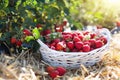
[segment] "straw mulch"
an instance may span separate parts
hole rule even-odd
[[[52,80],[48,75],[48,74],[49,73],[45,72],[45,68],[48,64],[41,60],[41,57],[39,52],[37,53],[31,53],[28,49],[27,51],[23,51],[22,53],[16,55],[10,56],[4,55],[6,54],[1,54],[0,57],[0,80]],[[104,57],[101,62],[97,63],[93,66],[89,67],[85,67],[84,65],[80,65],[81,67],[77,69],[73,70],[67,70],[67,72],[64,76],[60,77],[59,77],[55,80],[119,80],[120,78],[120,39],[119,41],[120,34],[116,34],[112,36],[112,38],[109,50],[105,52],[107,53]]]

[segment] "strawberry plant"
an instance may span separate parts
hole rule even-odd
[[[71,0],[0,0],[0,42],[1,44],[4,43],[10,48],[14,48],[15,53],[17,48],[20,51],[24,49],[30,49],[34,51],[36,51],[39,47],[39,46],[36,40],[42,36],[48,35],[49,34],[53,32],[61,32],[65,29],[69,27],[72,29],[83,29],[83,26],[86,26],[90,24],[95,25],[97,25],[98,28],[101,28],[101,26],[110,28],[109,24],[110,25],[113,25],[113,23],[116,19],[116,16],[113,15],[115,14],[118,15],[117,12],[113,11],[108,15],[104,14],[105,13],[109,14],[107,13],[111,10],[108,9],[108,11],[100,9],[99,10],[100,7],[104,9],[105,8],[107,7],[103,6],[104,2],[101,2],[101,0],[97,1],[81,0],[75,0],[77,1]],[[76,34],[71,35],[69,34],[68,34],[64,36],[64,40],[67,41],[71,41],[71,37],[75,36]],[[78,35],[80,36],[74,37],[73,41],[76,42],[82,40],[82,35]],[[14,44],[10,42],[12,38],[16,38],[16,42]],[[94,38],[95,35],[93,34],[89,35]],[[116,25],[119,26],[119,22],[117,22]],[[103,4],[98,6],[98,5],[96,5],[100,3]],[[95,8],[95,11],[93,11],[93,8]],[[68,51],[70,51],[67,49],[63,49]],[[54,49],[53,45],[52,48]],[[112,12],[114,12],[114,14],[113,14]]]
[[[44,36],[53,32],[62,32],[67,24],[70,18],[69,15],[69,10],[68,1],[60,0],[4,0],[6,1],[1,0],[0,3],[0,42],[1,42],[0,44],[4,43],[5,45],[6,43],[9,48],[10,51],[12,47],[12,51],[16,52],[16,50],[20,51],[24,49],[31,49],[32,51],[36,51],[39,47],[39,45],[36,40],[40,38],[42,36]],[[63,19],[68,19],[68,21]]]

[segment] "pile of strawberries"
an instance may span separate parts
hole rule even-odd
[[[101,47],[105,45],[107,42],[107,38],[104,36],[98,33],[87,31],[81,31],[79,32],[62,32],[60,35],[60,37],[52,39],[51,41],[47,42],[44,43],[47,45],[48,45],[48,47],[54,50],[66,52],[88,52]]]
[[[46,70],[51,78],[53,78],[53,79],[59,76],[63,76],[66,72],[66,69],[65,68],[61,66],[55,67],[51,66],[48,66],[47,65]]]
[[[10,41],[11,41],[11,44],[13,44],[19,47],[22,45],[22,41],[13,37],[12,37]]]

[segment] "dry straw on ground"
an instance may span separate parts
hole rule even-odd
[[[0,80],[52,80],[48,75],[47,71],[46,73],[45,71],[45,67],[48,64],[41,60],[40,53],[32,53],[28,50],[29,51],[24,51],[18,55],[9,56],[2,54],[0,56]],[[85,67],[84,65],[79,65],[82,67],[74,70],[67,70],[67,72],[64,76],[56,78],[56,80],[119,80],[120,78],[120,44],[119,40],[120,34],[116,34],[112,36],[112,38],[109,50],[105,52],[107,53],[104,57],[101,62],[97,63],[93,66],[89,67]]]

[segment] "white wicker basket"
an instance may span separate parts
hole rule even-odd
[[[71,68],[71,69],[80,67],[80,64],[82,64],[86,66],[90,66],[95,64],[95,63],[100,61],[105,54],[104,50],[105,51],[108,49],[110,41],[111,35],[110,37],[110,33],[108,29],[102,28],[104,29],[97,31],[101,34],[107,37],[108,42],[103,47],[93,50],[89,52],[64,52],[56,51],[51,49],[46,45],[39,39],[37,40],[39,43],[41,47],[40,46],[40,50],[43,60],[49,64],[53,66],[62,66],[66,68]]]

